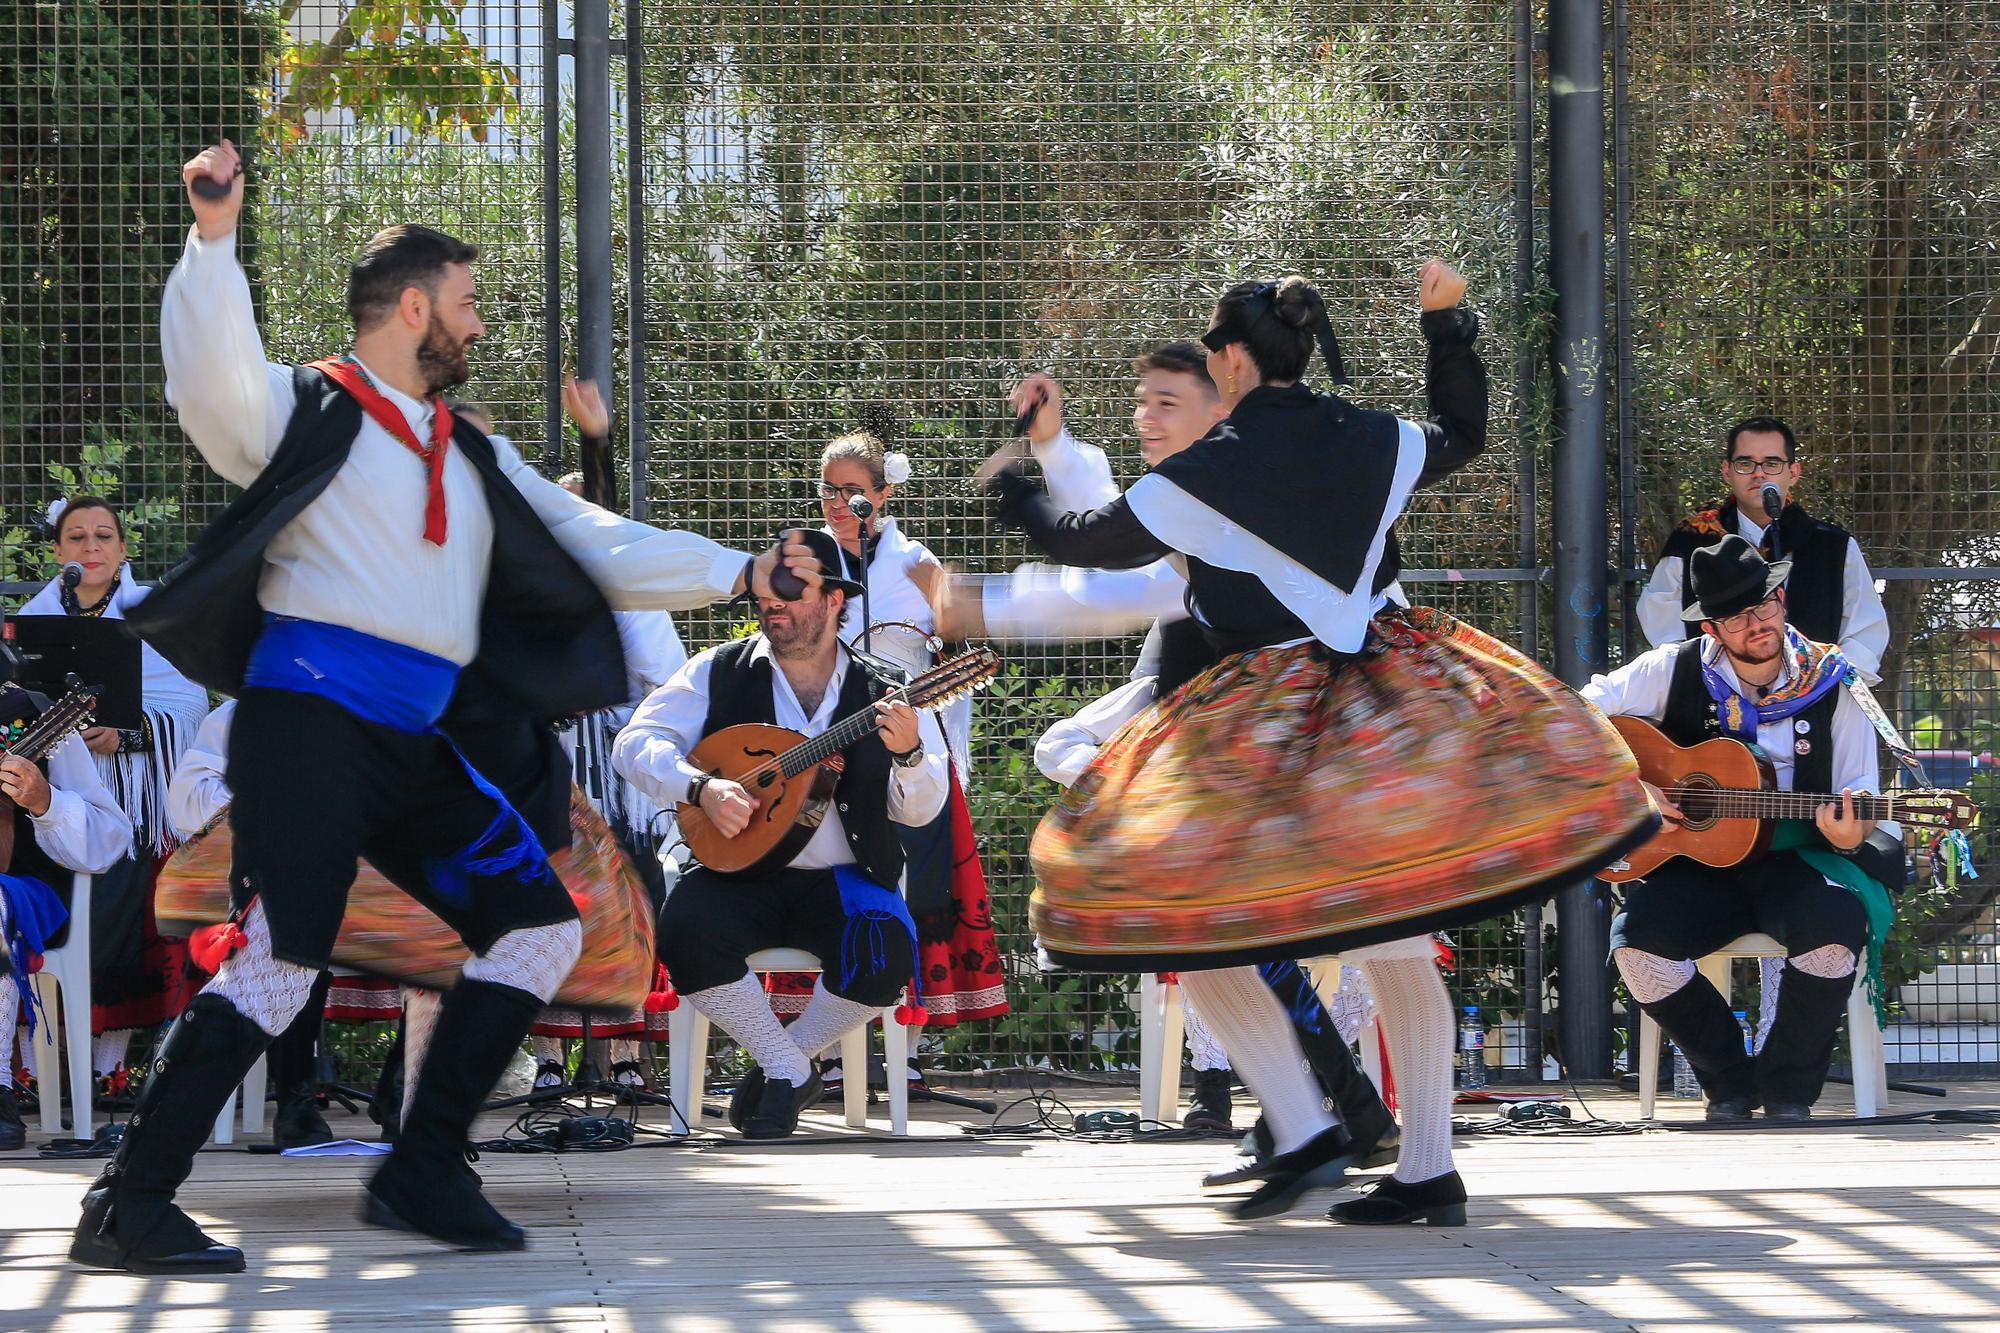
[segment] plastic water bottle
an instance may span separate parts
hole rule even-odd
[[[1683,1050],[1678,1043],[1672,1043],[1673,1095],[1680,1099],[1698,1099],[1702,1095],[1698,1080]]]
[[[1485,1089],[1487,1082],[1484,1054],[1485,1035],[1478,1006],[1469,1005],[1464,1008],[1460,1034],[1460,1088],[1466,1090]]]
[[[1734,1011],[1734,1016],[1743,1036],[1745,1055],[1755,1056],[1755,1038],[1754,1031],[1747,1017],[1747,1011]]]

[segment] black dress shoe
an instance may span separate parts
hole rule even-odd
[[[1196,1070],[1194,1093],[1182,1123],[1185,1129],[1225,1133],[1233,1131],[1230,1086],[1231,1072],[1226,1069]]]
[[[1753,1103],[1749,1096],[1730,1096],[1710,1099],[1706,1107],[1705,1118],[1709,1123],[1736,1123],[1747,1122],[1752,1119]]]
[[[743,1131],[745,1138],[759,1140],[783,1138],[791,1134],[796,1128],[800,1111],[818,1099],[823,1086],[820,1075],[815,1071],[810,1073],[803,1084],[795,1086],[788,1080],[766,1078],[755,1109],[750,1115]]]
[[[25,1125],[20,1115],[14,1089],[10,1086],[0,1086],[0,1151],[20,1150],[26,1146]]]
[[[69,1260],[88,1268],[126,1271],[144,1275],[193,1276],[244,1272],[245,1256],[239,1248],[219,1243],[206,1235],[183,1211],[169,1201],[157,1211],[157,1217],[133,1248],[120,1243],[114,1233],[115,1187],[99,1183],[86,1195],[81,1220],[68,1252]]]
[[[760,1066],[753,1067],[739,1080],[728,1104],[728,1122],[740,1134],[745,1131],[751,1117],[757,1108],[765,1087],[766,1075]]]
[[[272,1140],[281,1150],[330,1143],[335,1137],[319,1109],[315,1088],[301,1087],[285,1091],[280,1097],[273,1123]]]
[[[1353,1146],[1344,1129],[1336,1124],[1295,1150],[1274,1156],[1263,1165],[1261,1188],[1233,1206],[1233,1215],[1239,1220],[1250,1220],[1279,1215],[1291,1209],[1301,1195],[1311,1189],[1336,1187],[1355,1161]]]
[[[1363,1197],[1334,1205],[1327,1214],[1330,1220],[1351,1225],[1392,1225],[1416,1222],[1436,1226],[1460,1226],[1466,1223],[1466,1192],[1459,1174],[1452,1171],[1426,1181],[1411,1183],[1400,1182],[1392,1177],[1381,1180]]]
[[[1764,1118],[1771,1121],[1788,1122],[1804,1122],[1812,1119],[1812,1111],[1810,1105],[1801,1103],[1771,1102],[1764,1106]]]

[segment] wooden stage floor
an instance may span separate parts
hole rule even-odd
[[[1460,1137],[1459,1162],[1475,1198],[1465,1228],[1338,1229],[1321,1217],[1331,1193],[1280,1222],[1234,1225],[1196,1187],[1200,1173],[1229,1154],[1222,1142],[969,1141],[956,1128],[986,1117],[925,1106],[909,1142],[846,1137],[831,1113],[808,1116],[816,1141],[750,1146],[727,1138],[599,1155],[487,1156],[480,1165],[496,1203],[532,1231],[524,1255],[463,1256],[359,1225],[353,1213],[367,1159],[292,1160],[217,1149],[204,1154],[182,1201],[214,1232],[249,1248],[252,1271],[229,1279],[171,1282],[76,1271],[60,1259],[91,1164],[0,1156],[0,1329],[190,1333],[200,1330],[671,1330],[675,1333],[874,1331],[1361,1329],[1897,1330],[2000,1331],[2000,1129],[1983,1125],[1909,1124],[1545,1139]],[[2000,1086],[1954,1085],[1949,1102],[1899,1096],[1892,1110],[2000,1106]],[[1590,1106],[1605,1117],[1636,1116],[1633,1101],[1600,1092]],[[1065,1092],[1072,1106],[1131,1104],[1132,1094]]]

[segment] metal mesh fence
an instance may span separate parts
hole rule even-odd
[[[765,540],[785,521],[821,522],[813,492],[820,446],[843,431],[870,426],[913,457],[915,473],[891,505],[903,529],[959,568],[991,573],[1027,557],[1019,539],[994,528],[963,479],[1011,430],[1005,392],[1028,370],[1047,370],[1064,385],[1072,429],[1106,448],[1124,481],[1140,470],[1129,418],[1135,353],[1202,331],[1215,294],[1240,277],[1303,271],[1325,292],[1361,398],[1410,411],[1419,405],[1422,360],[1412,298],[1415,266],[1433,250],[1463,259],[1491,325],[1485,345],[1498,391],[1492,457],[1419,501],[1404,542],[1411,566],[1510,566],[1516,541],[1513,482],[1521,409],[1514,397],[1512,17],[1504,7],[1460,4],[1421,18],[1378,5],[1279,3],[1213,8],[1057,3],[647,3],[643,4],[645,162],[647,396],[655,514],[739,544]],[[1041,977],[1026,929],[1027,839],[1056,790],[1032,769],[1032,742],[1051,720],[1128,677],[1135,642],[1004,649],[1015,675],[978,703],[971,794],[1008,972],[1012,1015],[930,1038],[954,1062],[1087,1068],[1137,1053],[1128,979]],[[1467,971],[1491,1009],[1520,1010],[1517,931],[1497,928],[1468,937]],[[1447,607],[1509,635],[1518,612],[1508,584],[1429,585]],[[718,619],[694,617],[692,642],[723,631]]]
[[[1800,438],[1806,507],[1852,530],[1883,584],[1892,640],[1879,693],[1942,784],[1973,787],[1984,807],[1986,828],[1973,839],[1980,863],[1991,865],[1996,795],[1991,762],[1999,682],[1991,639],[2000,601],[1995,540],[2000,474],[1990,447],[2000,403],[1992,371],[2000,349],[2000,191],[1991,172],[2000,133],[1978,109],[2000,82],[2000,3],[1846,5],[1684,2],[1628,7],[1634,344],[1630,367],[1636,455],[1636,549],[1650,556],[1680,516],[1723,498],[1719,463],[1726,426],[1756,411],[1786,418]],[[1905,896],[1887,962],[1904,1007],[1888,1038],[1892,1063],[1992,1068],[2000,1022],[1990,875],[1951,890]],[[1986,567],[1942,580],[1909,575],[1937,566]]]
[[[1545,404],[1515,366],[1544,337],[1545,294],[1516,281],[1518,96],[1516,4],[1408,7],[1287,0],[1225,7],[1035,0],[756,0],[718,4],[641,0],[613,8],[614,30],[645,53],[636,88],[615,53],[613,115],[637,114],[636,151],[615,131],[617,185],[635,192],[637,231],[613,208],[617,339],[640,339],[649,516],[745,546],[815,512],[815,459],[823,442],[856,425],[876,429],[916,461],[892,508],[906,530],[961,569],[998,572],[1027,553],[988,521],[962,480],[1009,428],[1006,388],[1036,368],[1063,382],[1073,429],[1107,448],[1123,481],[1140,466],[1127,423],[1133,354],[1203,327],[1212,295],[1238,277],[1301,270],[1324,290],[1362,400],[1411,412],[1421,406],[1413,270],[1428,252],[1454,256],[1472,277],[1495,394],[1493,446],[1483,461],[1418,499],[1402,532],[1413,594],[1515,641],[1537,629],[1531,596],[1496,572],[1523,565],[1522,467],[1546,441]],[[377,226],[419,218],[477,241],[486,337],[468,391],[532,458],[547,442],[550,331],[574,322],[569,62],[548,63],[571,26],[570,6],[304,3],[276,5],[93,4],[1,7],[0,247],[0,581],[46,578],[46,549],[22,524],[62,488],[108,490],[137,524],[140,575],[157,574],[227,495],[184,443],[159,392],[157,296],[185,228],[178,163],[221,130],[251,144],[253,185],[245,247],[272,356],[304,359],[342,344],[345,265]],[[1633,349],[1620,371],[1632,424],[1632,549],[1643,559],[1687,508],[1713,499],[1719,427],[1754,408],[1789,416],[1805,440],[1809,506],[1853,528],[1877,567],[1988,565],[1999,481],[1988,458],[2000,300],[1992,128],[1975,115],[1994,76],[2000,3],[1850,7],[1687,1],[1627,15]],[[1025,931],[1026,839],[1052,795],[1027,755],[1046,722],[1125,677],[1135,643],[1008,648],[1010,675],[978,705],[971,793],[1015,1005],[1008,1018],[930,1034],[931,1059],[953,1067],[1104,1069],[1136,1054],[1127,981],[1040,976]],[[1993,808],[1995,582],[1889,581],[1896,641],[1884,694],[1948,781],[1972,783]],[[1910,1064],[1991,1063],[2000,1032],[1989,878],[1911,906],[1904,973]],[[1533,1068],[1540,962],[1518,917],[1461,933],[1460,1001],[1482,1005],[1507,1064]],[[720,613],[678,618],[691,647],[729,632]]]

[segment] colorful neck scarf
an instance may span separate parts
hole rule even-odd
[[[1703,654],[1702,677],[1713,701],[1725,735],[1753,744],[1760,724],[1789,718],[1816,703],[1850,674],[1851,668],[1838,647],[1809,641],[1794,626],[1786,625],[1784,651],[1791,669],[1789,682],[1755,704]]]
[[[368,416],[422,461],[427,476],[424,540],[439,547],[446,541],[447,521],[444,487],[444,460],[451,439],[454,417],[441,395],[432,397],[432,437],[427,443],[418,441],[402,412],[377,389],[363,366],[352,354],[311,363],[357,400]]]

